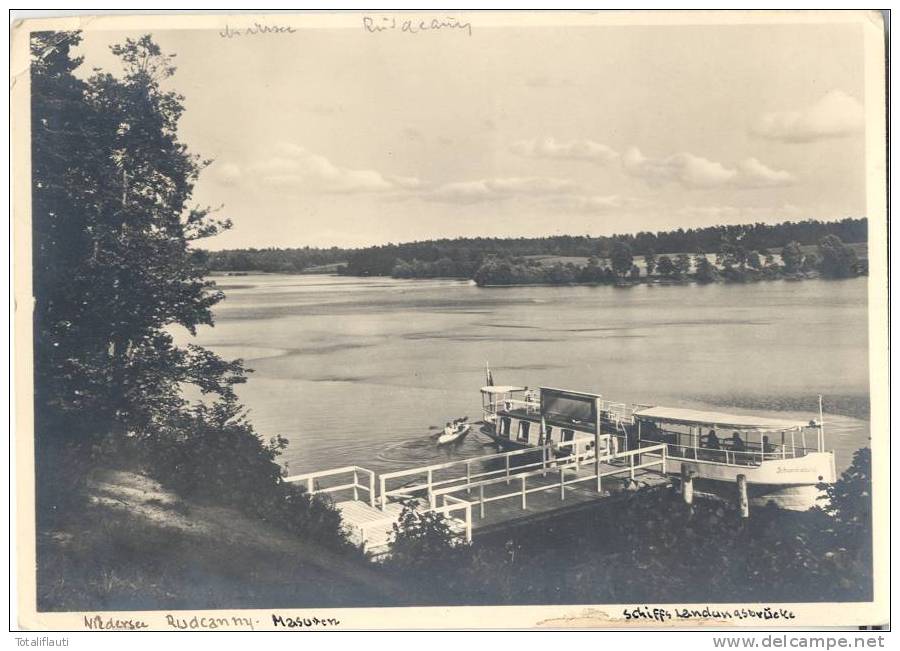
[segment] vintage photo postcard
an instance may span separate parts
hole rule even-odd
[[[885,16],[879,11],[337,12],[67,17],[13,24],[11,78],[14,210],[16,582],[19,627],[32,630],[683,629],[856,628],[888,625],[889,427]]]

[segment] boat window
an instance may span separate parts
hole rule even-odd
[[[574,439],[574,431],[570,429],[562,429],[562,441],[565,442],[570,441]]]
[[[528,437],[530,422],[526,421],[520,421],[519,423],[518,440],[523,441],[527,441]]]
[[[510,432],[511,422],[510,418],[506,417],[501,417],[501,426],[500,433],[502,436],[509,437]]]

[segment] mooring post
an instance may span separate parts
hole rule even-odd
[[[737,477],[737,485],[738,489],[739,505],[742,518],[749,518],[749,504],[747,490],[747,485],[746,476],[740,473]]]
[[[693,501],[693,479],[696,471],[689,469],[687,465],[683,463],[681,467],[681,490],[684,503],[688,505],[691,505]]]

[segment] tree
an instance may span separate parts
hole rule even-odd
[[[612,268],[617,276],[624,276],[628,274],[633,264],[633,257],[631,248],[625,241],[617,240],[614,244],[611,253],[611,258]]]
[[[657,271],[662,275],[666,277],[673,277],[677,272],[677,268],[669,257],[664,255],[659,258],[657,265]]]
[[[205,269],[188,244],[217,233],[230,224],[210,218],[210,210],[189,205],[196,178],[206,162],[189,152],[177,136],[177,124],[183,110],[182,96],[161,89],[160,82],[175,73],[169,56],[164,56],[149,35],[112,48],[125,68],[121,79],[99,71],[83,82],[73,75],[81,60],[70,57],[70,49],[81,37],[75,32],[39,33],[32,39],[33,201],[34,228],[36,437],[39,448],[72,444],[87,450],[104,441],[137,440],[158,435],[166,422],[186,406],[180,386],[193,383],[201,392],[231,399],[234,385],[245,379],[241,361],[229,362],[198,346],[176,347],[169,328],[178,324],[193,333],[199,325],[212,323],[211,309],[223,296],[204,278]]]
[[[647,252],[644,257],[646,269],[646,273],[648,277],[652,275],[656,269],[657,262],[655,253],[652,248],[647,250]]]
[[[815,253],[811,252],[804,256],[801,268],[802,271],[807,272],[813,272],[817,270],[819,266],[819,258]]]
[[[432,511],[420,512],[412,502],[404,505],[398,521],[392,525],[392,533],[390,541],[390,556],[389,563],[392,568],[406,572],[432,574],[436,569],[441,570],[454,564],[449,561],[460,557],[465,548],[458,536],[450,527],[448,520],[444,515]]]
[[[677,256],[674,264],[676,268],[678,275],[681,276],[687,275],[690,271],[691,267],[691,260],[689,255],[682,253]]]
[[[698,282],[705,283],[715,282],[718,278],[718,274],[716,269],[705,256],[697,256],[695,259],[695,276]]]
[[[781,256],[783,264],[787,273],[795,273],[799,271],[803,262],[803,255],[800,244],[795,241],[791,241],[784,246],[781,252]]]
[[[747,256],[747,265],[755,270],[759,270],[762,266],[762,260],[759,252],[755,251],[750,251]]]
[[[640,276],[640,268],[636,265],[632,265],[629,273],[631,280],[639,280]]]
[[[857,275],[857,257],[855,251],[849,247],[836,235],[831,234],[822,238],[819,244],[819,252],[821,256],[821,267],[823,275],[833,278],[845,278]]]

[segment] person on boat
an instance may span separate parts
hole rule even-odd
[[[746,446],[744,442],[741,438],[739,433],[736,431],[734,431],[731,440],[731,450],[737,452],[742,452],[746,451]]]
[[[775,452],[775,446],[769,442],[769,436],[763,436],[762,442],[763,452],[766,453],[771,453]]]
[[[707,435],[705,447],[709,449],[720,449],[720,443],[714,428],[710,428],[710,429]]]

